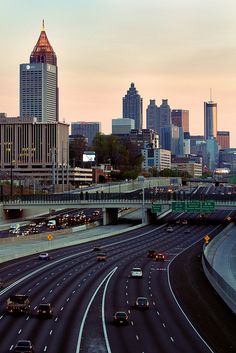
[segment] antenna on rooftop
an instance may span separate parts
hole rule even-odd
[[[212,88],[210,88],[210,102],[212,102]]]

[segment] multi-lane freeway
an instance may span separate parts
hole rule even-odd
[[[219,232],[223,227],[219,224],[189,225],[174,224],[172,232],[167,232],[165,223],[161,226],[151,225],[118,236],[76,246],[52,251],[50,261],[40,261],[37,255],[33,255],[0,265],[0,277],[6,281],[6,287],[0,290],[0,303],[1,307],[0,316],[0,353],[10,352],[18,339],[30,339],[35,347],[35,352],[64,353],[92,352],[133,353],[180,353],[213,352],[214,350],[199,333],[183,311],[172,289],[172,284],[170,280],[170,265],[174,259],[186,249],[202,240],[203,236]],[[16,293],[28,294],[31,300],[31,308],[30,313],[17,316],[13,316],[5,313],[5,303],[10,294]],[[39,319],[36,314],[38,305],[46,302],[52,304],[54,312],[52,319]],[[116,311],[126,311],[129,317],[129,325],[118,327],[113,324],[113,316]],[[150,303],[149,309],[144,311],[136,309],[134,305],[135,301],[138,296],[146,296]],[[149,249],[154,249],[165,254],[167,259],[163,262],[158,262],[146,256]],[[107,255],[107,261],[98,262],[96,258],[97,253],[93,250],[95,246],[100,247]],[[133,267],[140,267],[143,271],[143,278],[132,278],[130,274]],[[226,214],[220,214],[218,218],[224,218]],[[191,232],[186,232],[187,227]]]

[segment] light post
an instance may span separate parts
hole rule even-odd
[[[13,162],[16,162],[13,160],[11,160],[10,171],[10,182],[11,180],[10,187],[10,196],[12,200],[13,194]]]
[[[142,224],[146,223],[145,222],[145,212],[144,208],[145,202],[145,190],[144,186],[145,180],[143,180],[142,185]]]

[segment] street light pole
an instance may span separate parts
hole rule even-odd
[[[11,181],[10,188],[10,194],[12,200],[13,194],[13,168],[12,159],[11,161],[11,165],[10,180]]]
[[[144,185],[144,181],[143,179],[142,188],[142,224],[146,223],[145,222],[145,212],[144,208],[145,202],[145,190]]]

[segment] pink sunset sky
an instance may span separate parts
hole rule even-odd
[[[162,99],[168,99],[171,109],[188,109],[190,113],[190,134],[203,134],[203,104],[210,99],[210,88],[212,88],[213,98],[218,104],[218,130],[229,130],[231,134],[231,147],[236,147],[235,103],[236,87],[236,2],[232,0],[144,0],[40,0],[1,0],[0,5],[1,56],[0,63],[0,112],[6,112],[8,116],[19,116],[19,64],[29,62],[29,56],[40,34],[42,19],[44,19],[47,36],[55,51],[58,59],[60,99],[60,120],[69,123],[73,121],[100,121],[103,133],[111,133],[111,119],[122,116],[122,98],[133,81],[143,99],[144,123],[146,119],[146,108],[150,99],[155,99],[159,106]]]

